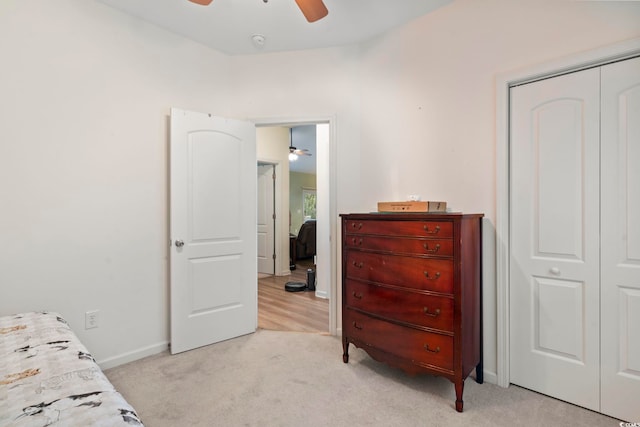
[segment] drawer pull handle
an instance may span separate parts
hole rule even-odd
[[[434,276],[430,276],[429,272],[428,271],[424,271],[424,275],[427,280],[436,280],[440,277],[441,273],[440,272],[436,272]]]
[[[363,262],[358,262],[354,261],[353,260],[352,265],[357,268],[362,268],[363,266]]]
[[[429,352],[435,353],[439,353],[440,352],[440,348],[439,346],[434,349],[429,348],[429,345],[427,344],[425,344],[424,347],[425,350]]]
[[[438,252],[440,248],[440,244],[436,244],[434,248],[430,249],[428,243],[424,243],[423,246],[426,252],[432,253],[436,253]]]
[[[353,323],[353,327],[359,330],[362,330],[363,328],[363,327],[357,324],[355,320]]]
[[[357,240],[354,236],[354,238],[352,238],[352,243],[355,245],[361,245],[363,241],[362,238],[358,239]]]
[[[427,235],[428,234],[437,234],[440,230],[440,226],[436,226],[431,232],[430,229],[428,225],[424,225],[423,227]]]
[[[429,312],[429,308],[425,306],[423,310],[425,315],[433,317],[437,317],[441,312],[441,310],[439,309],[437,309],[433,312]]]
[[[363,224],[361,223],[355,224],[357,223],[352,223],[352,228],[360,230],[361,229],[362,229]]]
[[[357,299],[362,299],[363,295],[362,293],[356,293],[354,290],[353,294],[353,298],[354,297]]]

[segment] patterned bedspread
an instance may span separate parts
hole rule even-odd
[[[86,349],[80,342],[65,320],[55,313],[32,312],[9,316],[0,317],[0,426],[30,427],[93,426],[115,427],[120,426],[143,426],[134,410],[114,388]]]

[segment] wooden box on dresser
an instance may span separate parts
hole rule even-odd
[[[374,359],[402,369],[410,374],[427,373],[446,377],[455,384],[456,410],[462,412],[464,379],[476,368],[476,382],[482,383],[481,242],[481,214],[440,213],[370,213],[366,214],[342,214],[342,317],[343,361],[348,364],[349,342],[363,349]]]

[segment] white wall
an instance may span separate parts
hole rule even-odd
[[[360,64],[362,76],[362,108],[361,211],[374,210],[378,200],[404,200],[408,194],[420,194],[425,199],[448,201],[453,208],[465,212],[485,213],[483,250],[485,370],[489,381],[495,381],[496,363],[495,194],[495,79],[497,74],[633,37],[640,36],[640,3],[576,2],[518,2],[503,0],[459,0],[363,46]]]
[[[230,97],[228,57],[129,17],[91,0],[33,0],[0,2],[0,50],[3,64],[0,68],[0,128],[2,132],[0,150],[0,315],[29,310],[47,309],[62,312],[95,357],[107,366],[166,348],[168,337],[168,174],[168,113],[172,106],[229,115],[224,101]],[[100,309],[98,329],[84,330],[84,311]]]
[[[336,146],[340,180],[345,183],[337,192],[337,205],[347,210],[358,209],[359,199],[360,118],[360,89],[357,45],[338,48],[231,57],[233,87],[242,88],[234,93],[229,106],[237,117],[258,120],[279,120],[300,122],[307,120],[313,123],[322,118],[335,117],[334,130],[337,139]]]
[[[0,237],[0,314],[45,308],[61,311],[98,359],[112,365],[160,349],[168,342],[167,116],[172,106],[240,118],[335,117],[335,133],[338,212],[372,211],[378,200],[394,200],[412,194],[446,200],[461,211],[486,213],[484,254],[485,302],[485,364],[488,374],[495,372],[495,245],[492,228],[495,223],[495,108],[494,81],[496,74],[640,35],[640,2],[515,2],[508,0],[460,0],[362,46],[249,56],[228,57],[88,0],[25,0],[0,3],[0,95],[0,128],[3,132],[0,144]],[[99,329],[83,330],[85,310],[101,309]]]

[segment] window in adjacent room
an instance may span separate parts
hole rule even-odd
[[[316,191],[309,189],[304,189],[302,194],[303,198],[303,213],[304,221],[311,219],[316,219]]]

